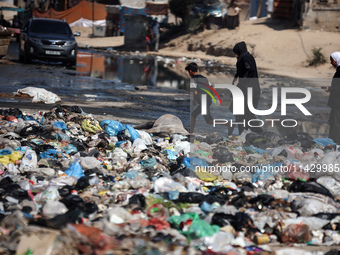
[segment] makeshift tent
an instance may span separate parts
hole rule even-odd
[[[125,29],[125,15],[142,15],[147,16],[148,13],[146,8],[131,8],[126,6],[122,6],[120,13],[120,22],[119,24],[120,32],[124,33]]]
[[[40,12],[36,9],[31,10],[33,17],[42,18],[65,19],[71,26],[75,26],[92,27],[93,25],[98,26],[106,26],[106,17],[107,13],[104,4],[93,3],[83,0],[77,5],[67,10],[58,12],[53,9],[51,9],[46,12]]]

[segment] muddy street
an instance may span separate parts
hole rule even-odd
[[[0,102],[2,108],[19,108],[26,111],[49,110],[54,105],[38,104],[32,103],[30,98],[26,98],[12,97],[13,93],[21,89],[29,86],[43,88],[56,94],[61,98],[60,104],[65,105],[76,105],[81,107],[84,112],[96,115],[100,119],[113,118],[121,122],[135,124],[142,123],[148,120],[154,120],[166,113],[171,113],[179,116],[188,128],[189,122],[188,114],[189,112],[189,99],[188,92],[182,89],[167,87],[148,86],[146,91],[137,91],[135,87],[142,84],[134,83],[127,83],[123,80],[107,79],[101,75],[94,77],[85,70],[88,67],[82,63],[82,58],[78,56],[78,65],[76,70],[69,69],[63,66],[59,63],[47,63],[35,61],[31,64],[23,64],[18,61],[18,44],[12,41],[9,48],[7,56],[1,61],[0,68],[2,74],[0,78],[1,94]],[[88,53],[79,51],[78,55],[88,56]],[[99,64],[90,67],[93,68],[99,67]],[[99,57],[92,61],[98,61]],[[127,60],[129,64],[132,60]]]

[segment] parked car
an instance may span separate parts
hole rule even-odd
[[[72,35],[72,31],[68,23],[64,20],[36,18],[31,18],[21,31],[19,47],[19,60],[28,63],[34,59],[57,62],[62,62],[65,64],[73,66],[76,65],[77,57],[77,49],[78,47],[74,36],[80,36],[79,31]]]

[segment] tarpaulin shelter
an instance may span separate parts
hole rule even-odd
[[[125,15],[140,15],[147,16],[148,14],[148,12],[146,8],[131,8],[126,6],[122,6],[120,13],[120,21],[119,25],[120,29],[120,32],[124,33],[125,29]]]
[[[31,10],[34,17],[41,18],[64,19],[72,26],[77,26],[92,27],[93,25],[98,26],[106,26],[106,17],[107,13],[104,4],[93,3],[83,0],[77,5],[67,10],[63,11],[58,11],[51,9],[46,12],[40,12],[36,9]]]

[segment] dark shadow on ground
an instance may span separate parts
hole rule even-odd
[[[261,25],[265,25],[275,30],[280,31],[290,29],[299,29],[299,28],[295,22],[289,20],[283,19],[264,18],[263,18],[261,22],[257,22],[253,24],[254,26]]]

